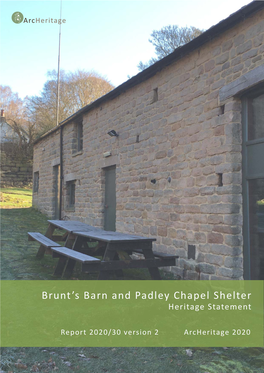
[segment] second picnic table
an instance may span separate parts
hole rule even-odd
[[[135,235],[103,230],[78,221],[49,220],[49,225],[45,237],[39,233],[29,232],[29,240],[35,240],[41,243],[37,256],[41,259],[46,251],[51,252],[53,256],[59,258],[54,274],[58,276],[71,277],[76,261],[82,262],[82,272],[90,272],[99,271],[98,279],[108,279],[110,271],[114,271],[118,277],[122,277],[123,273],[121,270],[131,268],[148,268],[151,278],[156,280],[161,279],[158,267],[175,266],[175,261],[179,256],[153,251],[152,244],[157,239],[144,237]],[[66,231],[64,236],[54,235],[54,231],[58,228]],[[142,259],[131,258],[131,254],[141,254]],[[63,247],[54,241],[65,241]],[[103,259],[95,258],[99,256]]]

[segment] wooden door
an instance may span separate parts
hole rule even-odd
[[[116,229],[116,167],[114,166],[105,169],[105,193],[104,214],[104,229],[108,231],[115,231]]]
[[[60,165],[58,165],[54,167],[54,187],[53,185],[54,193],[54,217],[55,219],[59,219],[60,213]]]

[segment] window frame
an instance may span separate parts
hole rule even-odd
[[[75,211],[76,199],[76,180],[71,180],[66,182],[66,210],[73,211]]]
[[[74,122],[74,131],[72,143],[72,153],[73,155],[80,154],[83,152],[83,119],[81,118]]]
[[[77,152],[79,152],[83,150],[83,121],[81,121],[77,123]]]

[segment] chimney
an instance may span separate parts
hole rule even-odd
[[[5,122],[5,118],[4,109],[1,109],[1,114],[0,123],[4,123]]]

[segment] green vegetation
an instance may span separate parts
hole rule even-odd
[[[2,209],[23,208],[28,208],[32,206],[32,190],[30,189],[14,188],[3,188],[1,189],[0,200],[0,206]]]
[[[264,373],[264,348],[258,348],[130,348],[17,348],[1,348],[2,354],[0,372],[24,373],[37,372],[47,373],[53,371],[60,373],[78,372],[83,373],[128,373],[132,372],[147,373],[156,373],[160,372],[175,373]],[[27,241],[27,231],[37,231],[45,234],[47,227],[47,217],[32,208],[12,208],[11,202],[2,212],[1,231],[1,275],[3,280],[49,280],[54,279],[52,273],[56,264],[54,259],[47,255],[41,260],[36,260],[36,254],[39,244]],[[126,273],[126,279],[149,278],[147,272],[140,271],[136,272],[132,271]],[[10,195],[15,191],[15,195],[30,196],[31,190],[10,189],[6,193]],[[81,273],[77,266],[73,279],[89,280],[89,275]],[[167,278],[165,272],[162,278]]]
[[[264,205],[264,199],[257,201],[257,204],[260,206]]]

